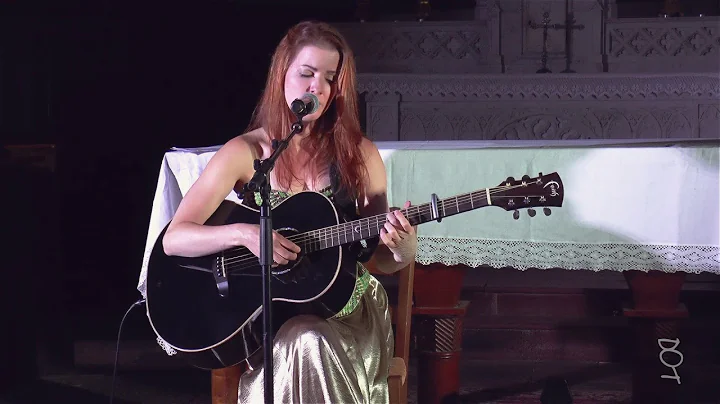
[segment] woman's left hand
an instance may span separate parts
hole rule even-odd
[[[399,263],[404,263],[408,262],[415,257],[417,250],[417,235],[415,229],[399,209],[391,210],[387,215],[387,220],[380,232],[380,238],[393,254],[394,260]],[[402,208],[405,209],[410,206],[410,201],[407,201]]]

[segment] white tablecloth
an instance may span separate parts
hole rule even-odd
[[[560,174],[565,188],[564,205],[547,217],[539,210],[532,219],[523,210],[519,220],[513,220],[511,213],[496,207],[488,207],[446,218],[441,223],[431,222],[419,226],[418,263],[464,264],[473,267],[488,265],[493,267],[582,269],[589,270],[652,270],[720,273],[720,141],[683,142],[594,141],[596,140],[551,142],[506,141],[490,142],[377,142],[388,174],[388,197],[391,205],[401,206],[406,199],[416,204],[427,203],[432,192],[443,198],[498,185],[508,177],[536,176],[539,172]],[[171,219],[180,201],[218,148],[173,149],[162,158],[138,289],[144,295],[148,256],[158,234]],[[240,202],[232,192],[226,199]]]

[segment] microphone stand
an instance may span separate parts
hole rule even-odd
[[[250,181],[244,185],[244,191],[259,192],[262,200],[260,207],[260,255],[259,260],[262,271],[263,295],[262,309],[263,313],[263,346],[264,368],[264,395],[266,404],[273,404],[273,351],[273,337],[271,303],[271,273],[273,262],[273,237],[272,216],[269,198],[271,187],[269,179],[269,173],[273,168],[278,157],[287,147],[291,138],[303,130],[302,114],[296,114],[298,120],[292,124],[290,134],[282,141],[272,140],[273,151],[270,157],[264,160],[255,159],[254,163],[255,173]]]

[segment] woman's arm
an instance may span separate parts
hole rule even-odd
[[[166,254],[192,257],[206,255],[239,245],[243,236],[241,229],[234,225],[214,226],[207,226],[203,225],[230,192],[238,180],[242,181],[248,166],[252,164],[252,154],[249,144],[241,137],[236,137],[221,147],[211,159],[199,177],[183,198],[165,234],[163,241],[163,247]]]
[[[387,212],[387,221],[380,234],[380,242],[374,254],[378,269],[386,273],[392,273],[401,269],[415,259],[417,248],[417,235],[414,228],[407,220],[400,210],[390,212],[387,199],[387,180],[385,166],[377,148],[369,139],[363,139],[361,146],[367,170],[364,183],[365,192],[360,200],[359,213],[364,217],[380,214]],[[409,201],[404,204],[403,208],[410,207]]]
[[[215,226],[207,226],[203,225],[238,182],[244,183],[248,181],[253,172],[252,163],[254,159],[253,147],[240,135],[229,141],[216,153],[182,200],[163,238],[164,252],[168,255],[195,257],[215,253],[236,246],[246,246],[255,254],[259,254],[259,226],[254,224],[234,224]],[[296,254],[288,249],[298,252],[300,248],[275,232],[275,241],[273,250],[275,262],[279,264],[286,264],[288,259],[296,259]]]

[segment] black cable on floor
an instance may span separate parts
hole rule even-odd
[[[119,351],[120,339],[122,327],[126,318],[133,308],[141,306],[145,304],[145,299],[140,299],[131,305],[123,317],[120,323],[117,339],[116,349],[115,356],[112,381],[111,387],[110,398],[110,404],[114,403],[113,402],[116,377],[118,364]]]

